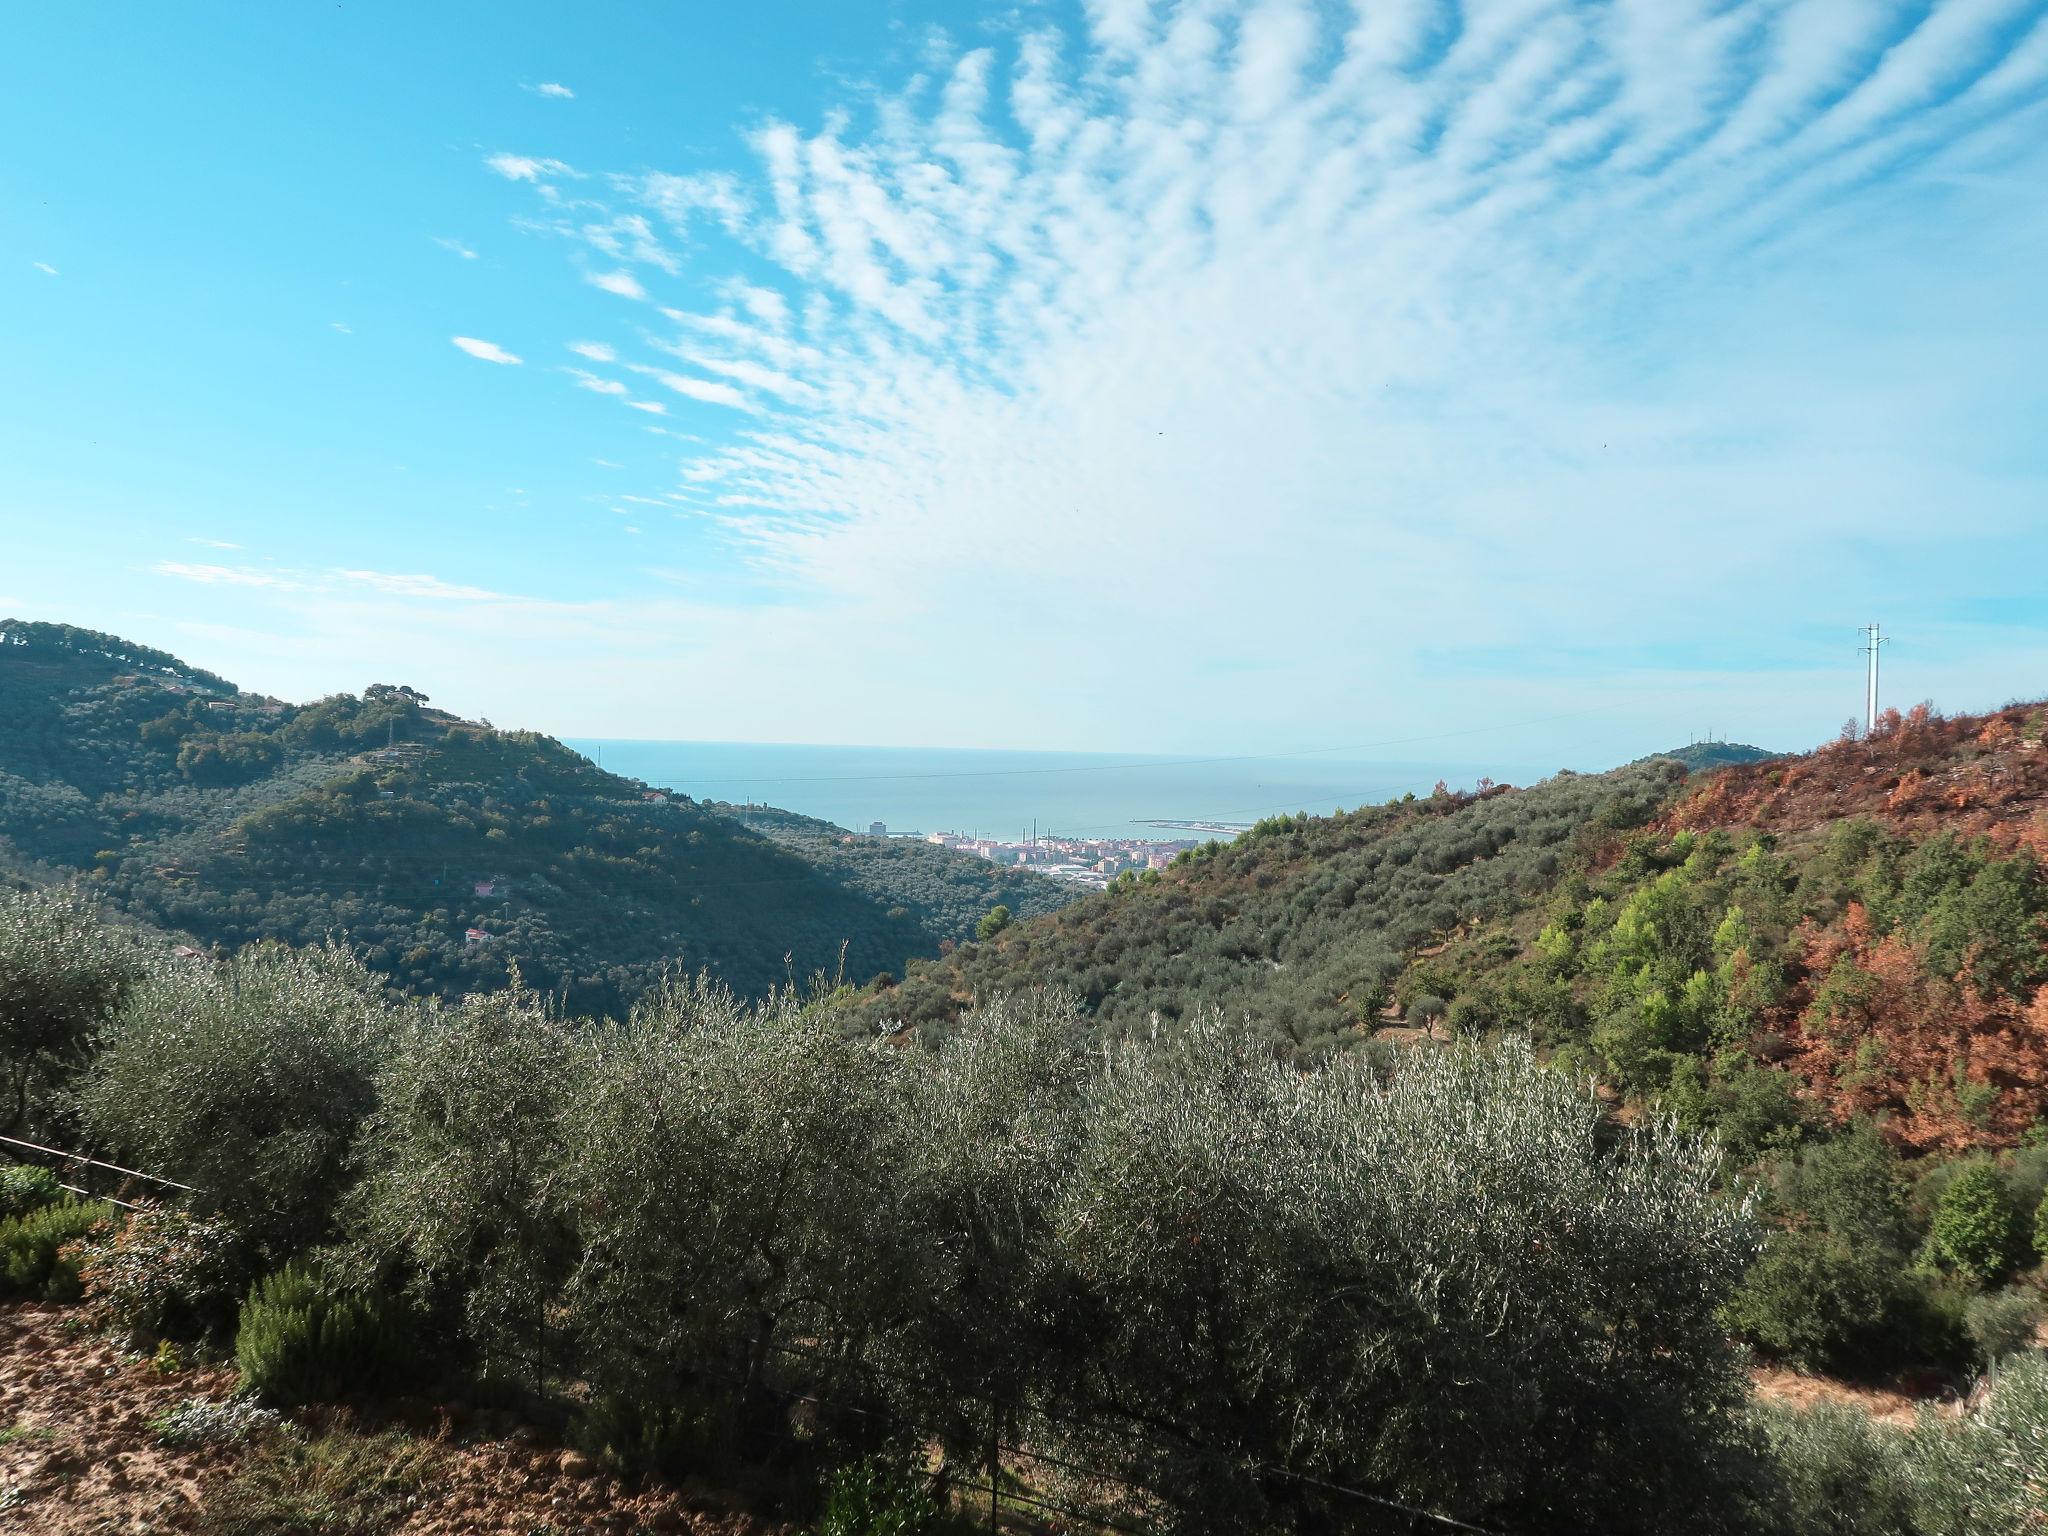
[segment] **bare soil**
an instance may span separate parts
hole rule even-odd
[[[160,1373],[150,1361],[80,1329],[77,1310],[30,1302],[0,1307],[0,1536],[137,1536],[200,1531],[250,1446],[173,1449],[157,1442],[150,1420],[193,1397],[225,1401],[236,1390],[235,1372],[215,1367]],[[755,1518],[709,1487],[629,1487],[575,1451],[566,1451],[508,1416],[409,1401],[395,1406],[400,1420],[442,1452],[435,1473],[391,1536],[514,1536],[674,1532],[702,1536],[784,1536],[785,1526]]]

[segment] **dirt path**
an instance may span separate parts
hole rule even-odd
[[[151,1419],[195,1397],[224,1402],[235,1392],[234,1372],[220,1369],[159,1373],[149,1360],[125,1354],[107,1340],[77,1331],[72,1310],[39,1304],[0,1306],[0,1536],[163,1536],[200,1531],[209,1498],[218,1512],[225,1485],[251,1450],[245,1446],[172,1449],[158,1442]],[[535,1533],[690,1533],[694,1536],[783,1536],[784,1527],[735,1511],[708,1489],[635,1489],[623,1485],[575,1452],[563,1450],[500,1416],[414,1403],[404,1405],[408,1424],[437,1445],[442,1456],[415,1509],[392,1530],[394,1536],[525,1536]]]

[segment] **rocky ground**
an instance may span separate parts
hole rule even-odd
[[[166,1445],[156,1421],[195,1398],[219,1404],[233,1398],[233,1371],[192,1367],[169,1371],[84,1330],[77,1311],[39,1303],[0,1307],[0,1533],[12,1536],[112,1536],[116,1533],[230,1533],[314,1529],[303,1525],[249,1523],[262,1488],[255,1460],[274,1455],[280,1431],[261,1432],[231,1444]],[[351,1490],[340,1486],[287,1487],[286,1496],[334,1506],[338,1523],[317,1528],[406,1536],[546,1536],[686,1532],[696,1536],[788,1536],[784,1528],[741,1512],[707,1488],[635,1488],[622,1484],[581,1453],[551,1445],[537,1432],[499,1415],[419,1402],[396,1405],[412,1435],[406,1454],[419,1473],[411,1490],[392,1496],[371,1525],[340,1523]],[[311,1440],[327,1425],[310,1424],[292,1433]]]

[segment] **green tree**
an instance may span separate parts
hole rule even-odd
[[[371,972],[339,947],[300,951],[265,944],[244,951],[219,968],[178,965],[134,988],[107,1027],[104,1044],[80,1090],[83,1114],[96,1139],[146,1169],[194,1186],[197,1208],[221,1213],[258,1252],[279,1260],[329,1235],[334,1205],[347,1183],[349,1146],[373,1102],[372,1075],[390,1037],[394,1016]]]
[[[1012,919],[1010,907],[999,903],[991,908],[981,919],[977,925],[976,935],[978,939],[985,942],[993,938],[1010,926]]]
[[[87,906],[70,896],[34,893],[0,897],[0,1118],[0,1130],[47,1129],[42,1123],[55,1112],[54,1097],[84,1068],[106,1020],[143,968],[133,946],[101,926]]]
[[[2019,1215],[2014,1209],[2003,1178],[1990,1162],[1980,1161],[1971,1163],[1949,1183],[1938,1204],[1927,1240],[1929,1256],[1938,1264],[1986,1285],[2003,1277],[2014,1264],[2021,1234]]]

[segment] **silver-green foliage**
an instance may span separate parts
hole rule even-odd
[[[1947,1420],[1930,1410],[1924,1411],[1914,1434],[1909,1477],[1920,1531],[1927,1536],[2022,1536],[2040,1531],[2048,1520],[2048,1355],[2036,1351],[2012,1358],[1986,1378],[1981,1399],[1958,1420]]]
[[[887,1104],[901,1062],[881,1047],[846,1042],[826,1018],[783,995],[752,1008],[709,985],[671,982],[644,1001],[628,1023],[590,1036],[590,1071],[562,1115],[562,1197],[574,1215],[580,1257],[564,1293],[566,1316],[593,1380],[608,1390],[644,1396],[668,1381],[693,1378],[710,1398],[749,1391],[777,1361],[775,1351],[800,1339],[856,1340],[890,1309],[890,1252],[901,1236],[888,1226]]]
[[[266,944],[248,949],[218,967],[178,966],[152,976],[131,991],[110,1022],[80,1094],[86,1123],[100,1145],[115,1149],[147,1170],[195,1186],[194,1206],[222,1214],[258,1250],[283,1257],[325,1237],[352,1138],[373,1103],[373,1074],[396,1016],[370,972],[339,947],[299,951]]]
[[[1616,1134],[1585,1086],[1539,1067],[1522,1044],[1347,1057],[1308,1072],[1280,1063],[1248,1032],[1207,1017],[1171,1042],[1094,1046],[1072,1006],[1049,998],[989,1005],[938,1047],[845,1037],[826,1013],[791,995],[746,1007],[714,987],[676,982],[619,1024],[570,1029],[520,993],[478,998],[410,1020],[381,1068],[344,1221],[356,1254],[378,1278],[408,1280],[426,1312],[458,1325],[481,1356],[587,1387],[605,1446],[703,1455],[783,1445],[777,1391],[802,1390],[839,1455],[909,1426],[974,1466],[993,1438],[1050,1452],[1124,1478],[1121,1506],[1182,1532],[1288,1530],[1370,1509],[1322,1483],[1517,1529],[1685,1530],[1712,1527],[1743,1463],[1740,1366],[1716,1320],[1758,1241],[1748,1202],[1719,1193],[1713,1149],[1659,1121]]]
[[[1788,1536],[2030,1536],[2048,1524],[2048,1357],[2037,1351],[2012,1358],[1984,1379],[1961,1412],[1924,1407],[1910,1430],[1874,1422],[1857,1409],[1828,1405],[1808,1410],[1771,1409],[1762,1414],[1773,1471],[1771,1528]]]
[[[509,991],[470,997],[453,1007],[433,1007],[404,1021],[376,1077],[376,1107],[362,1131],[356,1161],[361,1177],[342,1213],[361,1282],[401,1282],[431,1314],[455,1319],[488,1370],[528,1369],[543,1353],[548,1315],[574,1257],[574,1235],[562,1199],[561,1116],[588,1078],[587,1041],[529,992]]]
[[[1357,1057],[1305,1074],[1275,1063],[1241,1032],[1211,1020],[1164,1053],[1131,1046],[1112,1054],[1087,1096],[1087,1142],[1054,1211],[1055,1239],[1098,1333],[1076,1401],[1104,1427],[1088,1451],[1178,1505],[1184,1529],[1262,1529],[1290,1506],[1358,1510],[1289,1473],[1376,1491],[1411,1504],[1533,1528],[1595,1519],[1604,1530],[1675,1529],[1706,1519],[1743,1383],[1715,1315],[1755,1251],[1757,1231],[1746,1202],[1716,1194],[1717,1155],[1699,1140],[1655,1122],[1604,1145],[1601,1108],[1584,1086],[1539,1068],[1524,1044],[1405,1053],[1384,1080]]]
[[[105,1019],[143,968],[132,943],[98,923],[89,906],[69,895],[32,892],[0,895],[0,1131],[47,1130],[46,1120],[62,1107],[52,1101],[87,1063]]]

